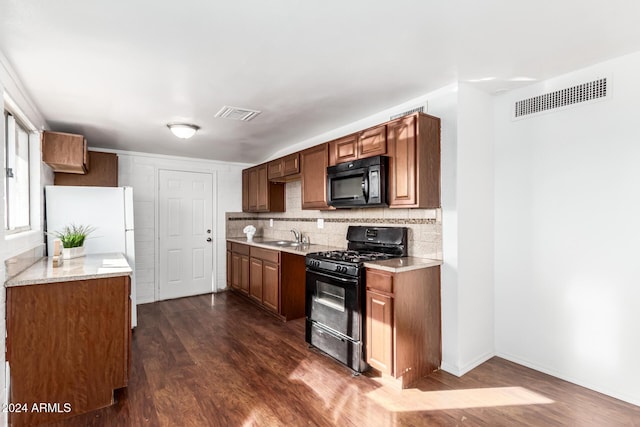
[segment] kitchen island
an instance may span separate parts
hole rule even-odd
[[[46,424],[113,404],[113,390],[127,386],[129,375],[131,328],[130,275],[132,271],[122,254],[94,254],[68,260],[60,267],[53,267],[52,258],[44,258],[5,283],[7,295],[7,361],[10,367],[9,420],[12,426]]]

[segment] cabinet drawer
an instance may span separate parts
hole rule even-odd
[[[388,293],[392,295],[394,291],[393,284],[393,274],[387,272],[370,269],[367,269],[366,274],[366,285],[367,289],[379,291]]]
[[[279,262],[279,255],[280,255],[279,251],[276,251],[265,249],[254,247],[250,247],[250,257],[269,261],[278,264]]]
[[[232,251],[243,255],[249,255],[250,253],[250,246],[238,243],[236,243],[232,242]]]

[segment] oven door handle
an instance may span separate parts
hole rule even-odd
[[[358,280],[357,278],[345,278],[333,275],[320,272],[313,270],[307,270],[308,272],[312,274],[321,276],[329,279],[334,280],[340,281],[344,283],[350,283],[357,284]]]

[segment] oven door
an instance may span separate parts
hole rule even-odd
[[[347,277],[306,269],[306,314],[308,319],[351,339],[358,342],[361,338],[361,321],[360,316],[361,300],[359,278],[355,277]]]

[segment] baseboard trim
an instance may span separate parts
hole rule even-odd
[[[446,372],[456,376],[460,377],[482,364],[490,359],[495,356],[495,353],[490,352],[478,357],[473,361],[468,363],[464,366],[460,367],[444,362],[441,365],[441,369]]]
[[[566,375],[554,369],[549,368],[515,355],[503,352],[499,352],[495,355],[511,362],[512,362],[526,367],[552,376],[577,385],[620,400],[640,407],[640,396],[634,396],[604,387],[601,386],[582,379]]]

